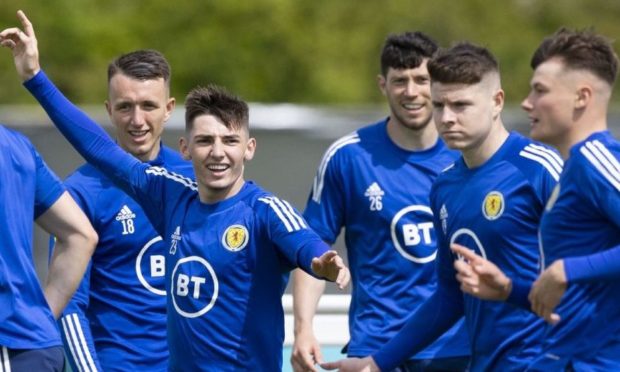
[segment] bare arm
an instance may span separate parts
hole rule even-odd
[[[37,224],[46,231],[56,237],[56,245],[49,268],[44,290],[46,298],[55,318],[58,318],[72,296],[80,282],[97,243],[98,237],[87,218],[79,207],[71,197],[68,192],[64,192],[60,198],[45,212],[36,220]]]
[[[293,272],[293,299],[294,321],[294,340],[293,351],[291,357],[291,361],[294,371],[316,371],[314,364],[323,362],[319,344],[313,332],[313,320],[318,304],[319,300],[325,289],[325,281],[316,279],[306,273],[303,270],[297,269]]]

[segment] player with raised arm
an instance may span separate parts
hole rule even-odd
[[[523,371],[539,353],[544,323],[532,313],[509,304],[483,300],[461,293],[453,264],[455,258],[449,247],[455,243],[476,251],[512,274],[532,280],[536,276],[539,257],[537,230],[540,218],[561,171],[562,161],[555,152],[520,135],[506,131],[501,118],[504,99],[497,60],[487,49],[468,43],[460,43],[441,53],[429,62],[434,119],[440,135],[449,147],[461,151],[463,157],[439,175],[431,190],[431,203],[438,240],[438,288],[420,308],[411,315],[407,323],[395,337],[369,358],[329,363],[325,367],[340,367],[342,371],[355,371],[360,369],[390,371],[409,355],[430,343],[461,316],[465,316],[471,344],[471,371]]]
[[[60,324],[68,361],[74,371],[126,371],[133,370],[166,371],[168,366],[168,346],[166,340],[166,303],[164,278],[166,247],[139,204],[94,166],[85,163],[64,181],[67,188],[87,215],[100,237],[99,242],[84,278],[74,297],[63,313]],[[155,50],[138,50],[120,56],[108,65],[108,98],[105,105],[111,121],[115,126],[117,143],[126,151],[138,159],[154,166],[161,166],[188,177],[193,177],[191,163],[182,159],[179,153],[163,145],[161,137],[164,126],[175,106],[175,99],[170,96],[170,67],[164,56]]]
[[[577,31],[562,29],[543,40],[532,57],[531,65],[534,70],[529,94],[522,104],[531,121],[531,136],[556,147],[566,161],[559,183],[547,205],[539,227],[544,271],[533,283],[495,266],[483,258],[458,248],[459,252],[468,256],[469,260],[458,265],[460,278],[464,292],[497,300],[507,299],[530,309],[554,324],[544,335],[542,352],[529,368],[538,371],[565,370],[616,370],[620,364],[620,307],[618,301],[620,297],[620,154],[620,143],[610,135],[607,124],[607,110],[617,74],[618,60],[609,40],[589,30]]]
[[[406,32],[387,37],[381,52],[381,72],[377,77],[379,88],[387,99],[390,109],[389,117],[339,139],[327,149],[318,169],[304,215],[309,224],[326,242],[333,244],[343,228],[352,277],[352,297],[349,313],[350,340],[346,351],[348,356],[365,357],[375,352],[403,326],[409,314],[428,298],[436,286],[435,268],[436,242],[429,199],[430,188],[437,175],[457,159],[458,152],[449,150],[438,136],[432,117],[428,60],[434,56],[438,48],[433,40],[421,32]],[[295,322],[295,342],[291,361],[296,371],[315,370],[314,362],[321,363],[320,348],[312,330],[312,322],[324,284],[297,269],[293,283]],[[469,344],[462,320],[431,345],[403,361],[402,370],[466,370],[469,359]]]
[[[83,213],[54,174],[47,166],[28,139],[22,135],[0,125],[0,214],[3,221],[0,225],[0,234],[2,238],[0,258],[0,371],[62,371],[64,360],[61,341],[55,321],[73,294],[80,281],[97,241],[97,235]],[[33,251],[33,219],[46,231],[56,235],[58,248],[52,257],[43,291],[39,282],[32,259]]]
[[[21,10],[18,14],[26,33],[14,28],[3,30],[0,37],[13,51],[16,67],[25,85],[41,104],[52,120],[78,151],[139,203],[167,245],[166,278],[168,321],[168,336],[171,370],[190,371],[256,370],[275,371],[281,368],[284,319],[281,299],[291,269],[301,267],[309,273],[336,282],[341,288],[348,283],[349,273],[341,258],[324,243],[290,204],[243,178],[245,162],[252,159],[257,143],[249,134],[249,112],[246,102],[215,86],[193,89],[186,98],[186,135],[180,142],[182,155],[193,162],[196,182],[164,168],[144,163],[125,152],[111,140],[101,128],[64,97],[40,69],[34,29]]]

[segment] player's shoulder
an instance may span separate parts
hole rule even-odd
[[[513,131],[509,136],[510,148],[509,155],[504,160],[511,163],[523,172],[527,177],[541,175],[551,176],[554,180],[558,181],[564,164],[563,160],[557,151],[551,147],[521,135]]]
[[[30,141],[26,136],[19,132],[3,125],[0,125],[0,136],[4,138],[6,142],[7,141],[10,141],[22,143],[32,145]]]
[[[163,163],[164,167],[171,171],[175,172],[185,177],[194,179],[194,174],[193,167],[191,162],[183,158],[179,152],[172,149],[164,145],[161,150],[163,159]]]
[[[575,145],[571,150],[570,157],[570,161],[574,165],[570,167],[578,168],[576,175],[581,179],[588,179],[592,176],[599,176],[620,191],[620,143],[607,131],[594,133],[584,141]]]
[[[92,193],[96,192],[103,187],[104,184],[111,184],[109,178],[95,167],[88,163],[86,163],[77,168],[67,176],[64,182],[67,187],[72,189],[78,187],[87,190]]]
[[[145,169],[145,173],[149,176],[159,178],[168,186],[180,190],[187,191],[193,193],[198,191],[198,186],[196,181],[192,178],[168,168],[167,166],[155,165],[150,165]]]
[[[285,226],[291,226],[294,230],[298,230],[301,226],[305,227],[305,223],[301,215],[295,206],[287,200],[268,191],[253,183],[247,185],[248,189],[247,191],[248,196],[247,198],[250,202],[255,215],[260,219],[265,221],[275,219],[280,220]]]
[[[36,150],[34,146],[27,136],[17,131],[7,127],[0,125],[0,146],[2,147],[2,151],[6,152],[15,153],[22,153],[27,152],[31,154],[35,152]]]

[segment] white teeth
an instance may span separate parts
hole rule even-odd
[[[129,131],[130,135],[135,136],[142,136],[146,134],[147,132],[148,134],[148,130],[144,130],[142,131]]]
[[[211,164],[213,165],[208,165],[207,168],[212,171],[222,171],[228,169],[228,165],[222,164]]]
[[[423,107],[423,105],[417,104],[405,104],[402,106],[406,109],[411,110],[415,110],[419,109]]]

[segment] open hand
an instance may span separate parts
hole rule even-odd
[[[32,24],[25,15],[23,11],[19,10],[17,16],[21,23],[23,31],[19,28],[15,27],[6,29],[0,32],[0,45],[7,48],[11,49],[14,57],[14,62],[18,73],[24,82],[28,80],[38,73],[40,69],[37,41]]]
[[[333,249],[324,253],[321,257],[316,257],[312,260],[311,267],[314,273],[319,277],[325,278],[336,283],[340,289],[344,289],[348,284],[350,280],[350,273],[348,268],[344,264],[343,260]]]

